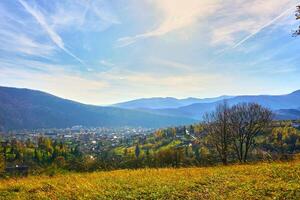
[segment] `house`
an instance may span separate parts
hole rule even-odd
[[[295,128],[300,128],[300,123],[296,122],[294,122],[290,125]]]

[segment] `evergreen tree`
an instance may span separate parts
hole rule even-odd
[[[136,144],[135,151],[135,155],[136,159],[138,159],[140,154],[140,149],[139,144]]]

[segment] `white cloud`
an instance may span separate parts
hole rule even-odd
[[[195,67],[195,66],[184,63],[171,60],[158,58],[152,58],[151,57],[150,62],[156,65],[163,66],[169,68],[173,70],[175,69],[180,70],[184,70],[185,72],[189,72],[194,69],[198,67]]]
[[[113,63],[109,61],[105,60],[100,60],[100,64],[106,67],[107,67],[111,68],[116,67],[116,64]]]
[[[7,52],[15,53],[25,55],[41,57],[47,58],[55,52],[55,48],[53,45],[45,43],[37,42],[39,41],[34,40],[23,33],[18,33],[11,31],[2,29],[1,31],[0,29],[0,49]]]
[[[140,72],[136,72],[125,70],[114,69],[114,70],[109,71],[97,74],[95,74],[96,80],[98,76],[102,81],[109,83],[110,87],[109,93],[112,93],[113,98],[117,98],[121,95],[124,99],[124,95],[128,98],[140,98],[146,96],[177,96],[181,95],[192,96],[204,90],[212,90],[217,89],[220,85],[228,87],[232,86],[231,77],[215,73],[200,73],[174,74],[175,75],[167,74],[163,74]]]
[[[298,0],[251,0],[229,0],[225,1],[217,0],[188,0],[190,1],[180,0],[176,1],[172,0],[148,0],[154,7],[161,14],[158,21],[154,23],[159,24],[156,28],[137,35],[119,38],[116,46],[121,47],[129,45],[139,40],[147,38],[163,36],[171,32],[194,26],[198,23],[205,25],[198,28],[202,33],[206,33],[211,36],[211,45],[240,45],[264,29],[276,23],[280,24],[280,20],[291,11],[293,6],[296,6]],[[291,16],[294,12],[290,12]],[[151,6],[149,10],[151,12]]]
[[[0,74],[0,85],[6,86],[27,88],[39,90],[47,92],[61,97],[78,101],[86,103],[98,104],[102,104],[103,95],[102,91],[106,90],[108,86],[108,83],[104,81],[98,79],[94,79],[90,77],[86,77],[68,69],[71,66],[55,65],[47,64],[36,61],[30,61],[22,60],[10,61],[0,60],[1,65],[0,66],[1,73]],[[16,67],[18,63],[23,63],[19,65],[23,67]]]
[[[162,19],[163,19],[156,29],[132,36],[120,38],[117,45],[120,47],[130,45],[138,40],[147,38],[152,37],[162,36],[170,32],[184,28],[190,26],[194,24],[199,20],[204,17],[206,17],[216,12],[220,0],[188,0],[190,1],[182,0],[176,0],[176,2],[173,0],[151,0],[150,3],[154,4],[154,6],[157,10],[161,12]]]

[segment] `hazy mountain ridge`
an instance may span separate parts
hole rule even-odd
[[[234,97],[226,96],[205,99],[189,98],[185,99],[167,98],[159,98],[143,99],[151,106],[138,108],[133,106],[141,105],[141,99],[118,104],[116,106],[126,106],[130,109],[115,107],[105,107],[88,105],[57,97],[50,94],[35,90],[0,87],[0,128],[9,129],[24,129],[47,128],[59,128],[70,127],[75,125],[92,126],[105,126],[110,127],[129,126],[154,127],[152,128],[176,125],[190,124],[202,119],[202,115],[215,109],[217,105],[223,102],[225,98],[229,105],[232,105],[243,102],[256,102],[273,110],[276,114],[276,118],[281,119],[300,119],[300,90],[294,92],[286,95],[266,95],[238,96]],[[157,109],[153,109],[153,107],[162,107],[164,106],[169,108]],[[186,106],[175,107],[183,104]],[[149,103],[156,101],[153,105]],[[201,103],[192,103],[196,101]]]
[[[202,98],[204,99],[191,97],[183,99],[179,99],[171,97],[161,97],[147,98],[143,98],[125,102],[118,103],[111,106],[122,108],[131,109],[146,109],[144,110],[153,109],[162,109],[177,108],[190,105],[192,104],[201,103],[208,103],[215,102],[221,100],[233,98],[233,96],[224,96],[226,95],[218,97],[210,98]]]
[[[259,95],[237,96],[226,100],[229,105],[233,105],[244,102],[254,102],[262,105],[269,108],[275,112],[275,114],[280,114],[280,118],[288,119],[293,115],[293,119],[294,118],[300,119],[300,114],[295,114],[297,110],[299,110],[300,106],[300,90],[291,93],[286,95]],[[218,104],[222,103],[224,100],[220,100],[215,102],[209,103],[198,103],[185,106],[174,109],[161,109],[153,110],[152,113],[157,113],[164,114],[172,116],[188,116],[198,120],[207,112],[214,110]],[[295,113],[291,114],[292,109]],[[285,112],[282,111],[285,110]]]
[[[276,115],[277,119],[284,120],[296,120],[300,119],[300,108],[298,109],[284,109],[278,110],[276,111]]]
[[[175,117],[163,116],[140,111],[128,110],[120,108],[95,106],[83,104],[77,102],[64,99],[42,92],[33,90],[12,88],[4,87],[0,87],[0,128],[9,129],[24,129],[47,128],[59,128],[70,127],[75,125],[94,126],[105,126],[112,127],[125,126],[160,127],[193,123],[194,120],[182,117]]]

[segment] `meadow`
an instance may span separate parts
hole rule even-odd
[[[182,168],[176,169],[172,168],[152,169],[124,170],[119,170],[106,172],[76,173],[59,174],[52,177],[46,176],[32,176],[21,178],[13,178],[0,180],[0,199],[106,199],[300,199],[300,160],[288,162],[262,163],[242,165],[221,166],[197,168]]]

